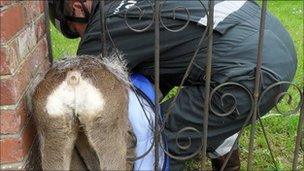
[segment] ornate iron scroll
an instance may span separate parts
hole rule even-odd
[[[274,156],[261,119],[260,118],[259,107],[264,96],[275,89],[282,86],[287,86],[294,87],[300,95],[300,99],[295,108],[288,111],[283,111],[275,104],[275,108],[278,112],[287,114],[296,113],[301,109],[298,127],[292,169],[296,170],[300,151],[303,147],[303,130],[304,114],[303,95],[304,91],[299,86],[292,83],[283,81],[275,83],[269,86],[260,93],[260,81],[262,61],[263,40],[264,36],[267,1],[263,0],[262,2],[260,28],[258,47],[257,63],[255,73],[255,87],[253,92],[243,85],[236,82],[226,82],[211,88],[212,53],[213,39],[213,29],[214,1],[208,1],[208,12],[206,12],[208,23],[196,48],[180,84],[177,89],[177,93],[171,103],[168,111],[164,115],[163,121],[159,116],[160,110],[159,102],[160,100],[160,94],[156,91],[156,104],[155,126],[151,123],[150,127],[155,131],[153,143],[149,150],[142,155],[131,160],[137,160],[143,157],[152,150],[155,150],[155,170],[160,170],[159,163],[159,148],[163,150],[166,155],[173,159],[180,160],[187,160],[193,158],[202,152],[203,156],[203,170],[206,170],[205,164],[207,160],[207,152],[208,115],[211,113],[220,117],[226,117],[237,113],[237,98],[231,93],[227,92],[222,94],[220,98],[223,106],[227,98],[232,102],[228,110],[223,112],[217,111],[212,105],[213,97],[225,87],[234,87],[241,90],[247,95],[251,103],[248,107],[248,112],[243,125],[233,146],[235,147],[243,133],[245,127],[251,123],[249,150],[247,165],[247,170],[253,170],[253,157],[254,153],[253,149],[255,132],[256,121],[260,121],[265,138],[275,166],[277,167],[276,161]],[[192,145],[192,137],[189,136],[186,144],[180,144],[180,134],[187,132],[203,135],[201,139],[201,144],[194,153],[184,156],[179,156],[171,154],[166,148],[160,138],[165,128],[165,124],[168,120],[174,106],[177,98],[192,68],[195,59],[205,40],[208,39],[208,52],[205,73],[206,77],[205,82],[205,90],[206,100],[203,105],[205,110],[202,116],[204,116],[203,126],[203,133],[193,127],[185,127],[180,129],[176,135],[175,140],[176,145],[182,150],[188,150]],[[124,11],[124,22],[129,29],[135,32],[144,32],[150,29],[154,26],[155,38],[154,43],[155,49],[154,53],[155,67],[155,87],[159,89],[159,81],[160,33],[160,28],[163,28],[170,32],[179,32],[184,30],[190,23],[190,12],[186,7],[178,6],[172,9],[172,19],[174,20],[177,11],[182,11],[188,15],[184,25],[177,29],[171,29],[164,23],[162,15],[162,9],[167,0],[143,0],[149,3],[153,12],[150,23],[142,28],[134,28],[128,21],[128,16],[133,9],[139,13],[138,23],[145,15],[145,11],[135,3],[129,8]],[[103,54],[106,54],[105,45],[108,39],[114,48],[117,48],[107,27],[106,22],[107,14],[101,9],[102,30]],[[278,104],[284,96],[288,98],[288,102],[294,101],[291,95],[284,91],[283,93],[278,93],[273,103]],[[221,169],[223,171],[233,151],[230,151]],[[101,8],[104,9],[105,5],[104,1],[101,1]],[[203,9],[207,10],[201,0],[196,0],[201,2]]]

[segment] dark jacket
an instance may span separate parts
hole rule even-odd
[[[256,57],[260,16],[260,8],[255,2],[249,1],[245,2],[239,1],[215,1],[215,21],[214,32],[212,81],[219,83],[230,81],[241,81],[246,75],[246,79],[254,77],[254,69],[256,65]],[[161,4],[160,42],[160,76],[161,82],[169,82],[171,86],[178,85],[196,49],[199,48],[198,54],[196,58],[193,70],[189,75],[196,80],[190,80],[190,84],[194,84],[194,82],[201,82],[204,76],[204,72],[207,50],[207,38],[200,47],[197,47],[198,43],[204,32],[206,23],[206,12],[208,9],[208,1],[201,1],[169,0]],[[119,49],[125,56],[130,71],[142,73],[152,79],[154,72],[154,40],[155,36],[154,32],[153,15],[153,6],[154,0],[150,5],[149,1],[123,1],[106,2],[106,8],[107,18],[106,22],[107,30],[107,44],[108,50],[115,48]],[[267,14],[264,48],[263,70],[273,82],[283,80],[292,80],[295,73],[296,65],[296,56],[292,41],[289,35],[277,19],[268,13]],[[78,50],[78,54],[89,54],[96,55],[101,53],[101,33],[100,10],[99,1],[94,1],[92,16]],[[171,29],[179,29],[185,25],[189,21],[188,25],[184,30],[177,32],[173,32],[166,30],[165,26]],[[142,32],[135,32],[129,28],[127,22],[132,28],[141,29],[152,25]],[[137,18],[141,15],[139,8],[144,13],[140,20]],[[176,9],[175,18],[173,18],[173,9]],[[256,41],[250,43],[247,39]]]

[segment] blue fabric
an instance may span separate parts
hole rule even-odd
[[[155,95],[154,86],[152,84],[147,78],[140,74],[135,73],[133,74],[132,74],[130,78],[132,83],[134,86],[145,94],[154,105],[155,102]]]
[[[155,90],[153,85],[147,78],[140,74],[134,73],[130,76],[130,78],[131,82],[136,89],[137,89],[145,95],[143,97],[152,104],[155,104]],[[165,155],[165,159],[162,168],[163,171],[169,171],[169,156]],[[165,138],[163,137],[164,142],[166,150],[167,149],[167,143]]]

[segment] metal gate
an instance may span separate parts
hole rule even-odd
[[[160,140],[162,132],[164,131],[164,123],[167,121],[161,122],[160,114],[160,94],[156,92],[156,109],[154,133],[155,166],[155,170],[159,170],[159,148],[162,148],[169,157],[179,160],[184,160],[189,159],[201,154],[202,158],[202,170],[206,170],[207,152],[208,117],[209,113],[212,109],[211,103],[212,97],[218,90],[225,86],[235,86],[244,90],[247,92],[251,99],[251,111],[246,120],[234,144],[235,147],[242,134],[246,125],[250,124],[250,135],[247,162],[247,170],[253,170],[254,147],[254,143],[256,131],[256,125],[258,121],[260,124],[272,158],[274,166],[278,169],[276,161],[276,157],[272,150],[266,131],[263,125],[263,119],[260,119],[258,106],[261,101],[267,92],[279,86],[288,85],[296,89],[300,100],[296,107],[286,112],[289,114],[296,113],[300,111],[299,120],[293,156],[292,167],[293,171],[299,169],[299,165],[298,165],[300,150],[303,150],[303,126],[304,122],[303,87],[300,87],[290,82],[283,81],[274,83],[262,92],[259,91],[261,71],[263,56],[262,57],[266,13],[267,1],[263,0],[262,3],[258,47],[258,51],[256,61],[254,92],[252,93],[244,86],[242,84],[235,82],[227,82],[219,85],[211,90],[210,88],[211,82],[212,60],[214,9],[214,1],[208,1],[207,25],[200,42],[199,45],[201,45],[203,39],[207,36],[208,42],[208,49],[207,60],[205,68],[205,89],[206,99],[210,99],[204,102],[204,113],[202,110],[202,117],[204,114],[203,132],[202,143],[196,153],[185,156],[175,156],[163,148],[163,145]],[[161,25],[171,32],[177,32],[181,31],[187,27],[189,21],[186,21],[184,26],[175,30],[166,27],[162,21],[161,10],[161,6],[167,1],[158,1],[158,0],[150,2],[153,10],[153,18],[150,25],[141,29],[132,28],[129,24],[128,27],[135,32],[143,32],[149,28],[154,27],[154,31],[155,37],[154,41],[155,51],[154,49],[155,72],[154,76],[155,80],[154,84],[156,89],[159,89],[160,76],[159,68],[160,64],[159,60],[160,56],[160,25]],[[108,42],[107,40],[111,36],[108,31],[106,25],[107,12],[101,9],[102,36],[101,34],[102,44],[104,45]],[[198,48],[193,55],[186,72],[179,87],[177,89],[177,94],[180,92],[187,77],[188,76],[198,51]],[[277,104],[283,96],[285,96],[292,100],[292,96],[286,92],[277,95],[275,99]],[[178,134],[176,140],[177,146],[184,150],[191,146],[191,136],[189,140],[189,144],[185,145],[178,144]],[[200,131],[193,127],[180,128],[180,132],[189,131],[199,132]],[[183,10],[189,15],[188,9],[182,6],[172,10],[173,16],[176,10]],[[128,10],[135,9],[142,12],[142,9],[135,4]],[[101,46],[103,55],[106,55],[106,46]],[[101,7],[104,10],[105,5],[105,1],[100,1]],[[218,114],[220,116],[226,116],[232,113],[230,112],[226,113]],[[225,166],[232,152],[231,150],[225,163]],[[282,113],[279,107],[275,106],[278,112]],[[170,112],[166,113],[164,118],[167,119]],[[128,11],[125,15],[126,24],[128,24],[126,18]],[[225,94],[222,96],[231,96],[231,94]],[[172,105],[174,105],[175,98],[174,100]],[[224,165],[221,170],[224,170]]]
[[[275,168],[279,170],[275,154],[273,152],[270,141],[263,124],[263,120],[259,114],[259,105],[267,93],[280,86],[286,86],[293,87],[298,94],[292,95],[287,92],[279,93],[275,99],[275,103],[278,104],[283,97],[289,102],[293,100],[292,96],[298,96],[298,103],[288,111],[282,111],[276,104],[275,108],[279,113],[292,114],[300,112],[294,149],[292,165],[292,170],[300,169],[299,160],[304,160],[303,156],[299,156],[304,150],[303,138],[304,136],[304,105],[303,101],[304,97],[304,87],[300,87],[292,82],[282,81],[274,83],[261,92],[259,88],[261,81],[263,54],[263,49],[267,0],[262,0],[258,46],[258,50],[256,60],[254,88],[253,92],[249,91],[245,86],[237,82],[225,82],[211,89],[212,79],[212,59],[214,15],[214,1],[208,1],[207,24],[201,38],[198,46],[202,46],[202,42],[206,37],[208,41],[206,66],[200,66],[205,68],[205,77],[204,81],[205,87],[205,99],[209,99],[203,102],[204,110],[200,115],[204,116],[202,137],[200,146],[195,153],[184,156],[175,156],[165,149],[161,137],[165,127],[164,125],[171,113],[169,112],[165,113],[163,118],[160,117],[160,105],[161,97],[157,90],[156,95],[155,109],[156,113],[155,117],[153,150],[155,151],[155,170],[160,170],[159,161],[160,155],[160,151],[164,151],[166,155],[173,159],[180,160],[187,160],[195,157],[201,155],[201,170],[207,170],[207,146],[208,124],[208,116],[210,111],[221,117],[230,115],[235,109],[235,103],[227,113],[219,113],[213,110],[211,103],[214,94],[222,88],[228,86],[238,87],[247,93],[251,101],[250,110],[242,128],[240,129],[236,140],[233,145],[235,147],[243,133],[246,126],[250,123],[250,134],[247,161],[247,170],[254,170],[253,162],[254,160],[254,147],[257,122],[261,126],[264,137]],[[184,30],[189,24],[189,12],[186,7],[180,6],[172,10],[173,17],[176,11],[181,10],[185,12],[188,16],[188,21],[185,21],[185,25],[177,29],[168,28],[162,21],[161,10],[163,4],[171,0],[145,0],[149,2],[153,11],[153,17],[150,24],[143,28],[134,28],[128,24],[127,17],[129,10],[137,10],[141,13],[145,12],[140,7],[134,4],[125,12],[125,23],[133,32],[144,32],[149,29],[154,28],[154,62],[155,66],[154,81],[155,88],[158,90],[160,81],[159,77],[160,73],[159,69],[160,63],[160,25],[170,32],[179,32]],[[103,56],[107,55],[106,43],[110,42],[116,44],[112,40],[106,24],[107,18],[107,11],[105,9],[105,3],[113,3],[101,0],[100,2],[101,28],[102,52]],[[185,73],[173,99],[171,105],[173,105],[177,97],[184,85],[186,78],[188,77],[199,49],[197,48],[192,57]],[[188,144],[179,144],[179,133],[191,131],[195,133],[202,133],[194,127],[185,127],[180,129],[176,136],[176,144],[180,149],[185,150],[191,146],[191,138],[190,136]],[[229,153],[225,163],[220,170],[223,170],[232,153],[232,149]],[[232,94],[226,93],[220,98],[230,97],[235,99]],[[144,157],[144,155],[134,159],[135,160]],[[198,2],[203,0],[194,0]]]

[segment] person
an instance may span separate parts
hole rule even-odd
[[[252,114],[252,106],[251,93],[253,95],[259,34],[260,18],[260,7],[255,1],[214,1],[213,53],[212,60],[211,91],[220,86],[212,95],[208,120],[207,151],[212,162],[213,170],[219,170],[223,164],[228,152],[233,149],[232,155],[227,164],[226,169],[231,170],[240,170],[238,149],[231,147],[245,122],[246,118]],[[188,156],[196,152],[202,145],[201,139],[203,135],[204,102],[210,99],[205,99],[205,68],[207,57],[207,38],[203,39],[202,44],[198,45],[207,25],[208,1],[194,0],[196,1],[173,0],[175,1],[161,1],[160,46],[160,91],[165,95],[174,87],[179,85],[186,71],[194,52],[199,49],[182,89],[171,107],[173,98],[161,103],[162,113],[171,112],[165,123],[164,134],[166,138],[170,154],[183,157]],[[50,11],[56,27],[68,38],[82,37],[76,54],[81,55],[85,54],[96,55],[100,54],[104,45],[108,52],[117,49],[123,53],[130,73],[139,73],[153,83],[154,77],[154,43],[153,8],[154,1],[123,0],[119,1],[105,1],[106,22],[107,34],[107,41],[105,45],[101,42],[101,34],[100,1],[76,0],[67,1],[61,0],[50,3]],[[280,81],[292,81],[295,74],[297,63],[296,54],[292,40],[288,33],[276,17],[267,12],[266,16],[263,53],[263,64],[261,70],[260,92],[265,91],[270,85]],[[276,95],[287,90],[288,86],[279,86],[269,92],[261,101],[259,105],[259,115],[263,117],[275,104],[274,99]],[[170,170],[183,170],[186,162],[170,158]],[[186,127],[193,127],[201,133],[182,131]],[[188,146],[190,136],[192,144],[186,150],[178,145]],[[243,86],[229,84],[223,85],[228,82],[234,82]]]

